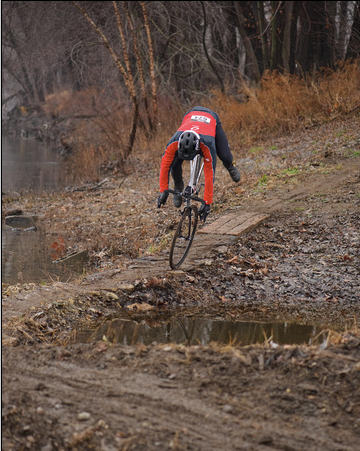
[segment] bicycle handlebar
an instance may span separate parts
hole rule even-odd
[[[193,200],[201,203],[204,205],[206,205],[205,201],[202,199],[198,197],[193,195],[183,194],[177,191],[170,189],[168,189],[163,192],[167,192],[172,194],[177,195],[181,194],[183,197],[192,199]]]

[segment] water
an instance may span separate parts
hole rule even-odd
[[[301,325],[294,323],[268,323],[246,322],[234,322],[197,317],[193,318],[184,317],[176,320],[161,323],[148,319],[139,323],[135,321],[120,319],[107,320],[96,328],[79,330],[74,332],[72,342],[82,343],[105,340],[109,342],[125,345],[149,345],[154,342],[163,344],[170,343],[193,345],[208,345],[213,342],[220,344],[248,345],[256,343],[263,343],[271,338],[274,343],[281,344],[311,344],[315,339],[321,343],[324,338],[321,328],[311,325]]]
[[[64,169],[59,155],[53,151],[45,144],[34,139],[23,139],[16,137],[2,137],[2,192],[9,193],[21,193],[26,192],[41,193],[45,191],[54,191],[64,186],[65,182]]]
[[[35,232],[13,229],[4,225],[2,228],[2,282],[11,285],[18,283],[40,283],[54,280],[61,281],[68,281],[78,277],[78,273],[63,265],[54,264],[50,254],[46,249],[45,242],[45,232],[39,229]]]
[[[23,139],[15,137],[2,137],[2,193],[9,195],[16,195],[24,193],[34,193],[38,194],[54,191],[65,186],[66,181],[64,168],[61,159],[57,153],[49,149],[45,144],[33,139]],[[2,282],[7,284],[24,283],[37,283],[53,280],[68,280],[76,275],[66,267],[53,264],[50,254],[45,247],[45,231],[40,228],[35,231],[25,231],[24,228],[6,226],[2,223]]]

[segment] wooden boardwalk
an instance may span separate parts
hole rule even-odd
[[[269,216],[267,215],[261,214],[254,212],[244,212],[236,211],[221,217],[210,224],[204,227],[198,231],[198,233],[207,234],[228,235],[232,235],[236,236],[246,232],[254,228]]]

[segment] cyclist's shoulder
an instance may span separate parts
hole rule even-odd
[[[170,139],[166,145],[166,149],[168,147],[175,142],[177,142],[182,132],[180,131],[176,131],[175,133]]]

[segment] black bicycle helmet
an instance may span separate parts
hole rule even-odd
[[[191,160],[199,153],[200,149],[200,137],[195,131],[187,130],[182,133],[179,139],[178,144],[178,155],[180,159],[187,160]]]

